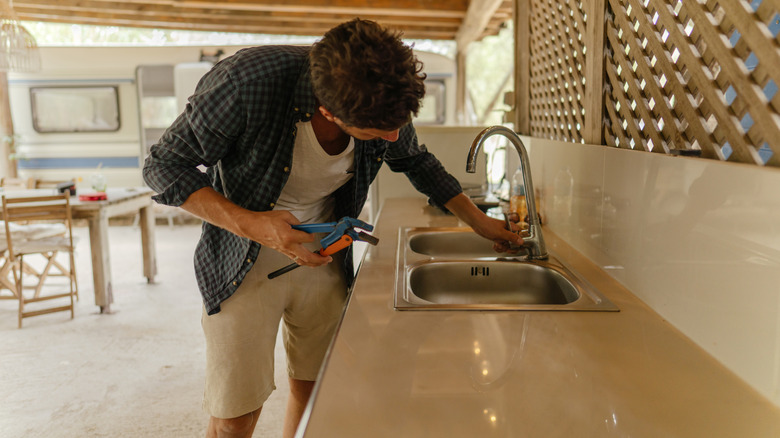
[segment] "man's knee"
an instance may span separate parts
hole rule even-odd
[[[221,434],[227,434],[227,436],[244,435],[251,431],[254,424],[254,419],[255,413],[253,412],[234,418],[222,419],[214,417],[211,417],[211,423],[218,437]]]
[[[314,386],[316,382],[312,381],[298,380],[299,379],[289,378],[291,396],[297,399],[302,399],[307,400],[310,396],[312,392]]]

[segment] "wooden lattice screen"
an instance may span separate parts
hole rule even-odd
[[[780,79],[780,0],[520,0],[517,5],[519,78],[518,83],[518,125],[521,132],[534,136],[663,153],[699,151],[703,157],[762,165],[780,166],[780,95],[776,92]]]
[[[579,2],[573,2],[546,0],[532,0],[528,9],[518,4],[518,14],[528,13],[524,23],[518,23],[518,28],[524,24],[528,30],[528,43],[531,47],[527,70],[521,67],[521,72],[528,74],[529,87],[528,112],[530,132],[533,136],[580,142],[584,142],[583,132],[586,118],[591,116],[585,107],[586,97],[586,85],[590,85],[586,76],[586,56],[588,56],[586,28],[586,13]]]

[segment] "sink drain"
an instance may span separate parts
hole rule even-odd
[[[471,269],[471,276],[489,276],[490,272],[489,267],[485,266],[472,266]]]

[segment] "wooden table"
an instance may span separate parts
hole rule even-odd
[[[153,203],[151,197],[154,192],[150,189],[145,187],[107,189],[107,201],[79,201],[77,197],[71,197],[71,204],[73,219],[86,219],[88,222],[92,261],[95,304],[99,306],[101,313],[110,313],[110,306],[113,302],[112,280],[110,262],[110,256],[108,236],[109,218],[132,213],[139,213],[140,217],[141,239],[143,258],[143,273],[149,283],[153,283],[157,271],[155,241],[155,219],[152,207]]]

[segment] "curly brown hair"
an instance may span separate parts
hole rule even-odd
[[[402,33],[385,28],[373,21],[356,18],[329,30],[322,39],[315,43],[310,52],[311,72],[313,91],[320,104],[348,126],[364,129],[395,130],[410,122],[413,115],[417,115],[425,92],[423,65],[416,57],[411,48],[401,41]]]

